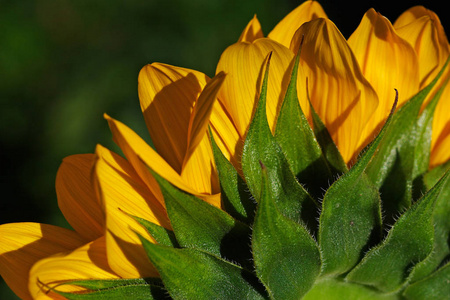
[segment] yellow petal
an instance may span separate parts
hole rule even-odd
[[[95,158],[95,154],[83,154],[81,155],[73,155],[65,158],[59,168],[56,178],[56,190],[59,207],[69,224],[82,236],[88,240],[94,240],[104,234],[104,216],[100,205],[91,182],[91,174],[92,168]]]
[[[294,52],[298,51],[300,41],[304,35],[304,40],[301,52],[298,84],[299,98],[301,106],[306,115],[310,114],[306,93],[307,89],[306,82],[308,78],[308,88],[311,101],[315,109],[324,122],[338,147],[344,159],[348,163],[363,146],[364,141],[369,137],[366,132],[366,123],[370,126],[369,133],[375,128],[374,124],[370,124],[370,120],[378,104],[377,94],[362,74],[359,66],[352,52],[345,39],[332,22],[326,19],[316,19],[303,25],[296,33],[292,41],[291,48]]]
[[[268,37],[280,43],[286,47],[290,47],[291,41],[294,35],[297,30],[303,23],[308,22],[317,18],[327,18],[326,14],[321,6],[318,1],[306,1],[291,12],[282,20],[277,24],[273,30],[269,33]]]
[[[403,13],[396,21],[394,25],[399,35],[406,39],[413,45],[419,59],[419,71],[422,88],[431,82],[442,68],[450,53],[450,47],[443,27],[437,15],[433,12],[424,8],[423,6],[416,6]],[[447,84],[435,111],[433,122],[430,167],[433,167],[443,163],[450,159],[450,151],[448,150],[450,145],[450,127],[448,111],[450,110],[450,102],[446,100],[450,98],[450,86]],[[424,107],[432,99],[437,91],[447,82],[450,72],[448,68],[424,102]]]
[[[155,276],[156,271],[149,261],[136,233],[138,232],[149,240],[153,240],[146,230],[127,214],[137,216],[164,227],[170,228],[165,210],[159,202],[135,172],[130,164],[122,157],[101,146],[97,146],[96,153],[98,157],[95,167],[96,178],[103,203],[106,217],[106,241],[108,262],[112,269],[120,276],[126,278],[133,278]]]
[[[430,160],[430,168],[437,166],[450,160],[450,118],[449,114],[450,108],[450,85],[447,80],[442,84],[447,84],[436,107],[433,119],[431,151]],[[446,79],[448,80],[450,75],[449,74],[450,71],[447,71]]]
[[[219,92],[219,98],[231,117],[241,137],[245,137],[260,90],[262,79],[260,75],[264,60],[269,52],[273,52],[271,65],[269,73],[267,101],[267,115],[269,123],[273,131],[275,121],[275,117],[284,97],[284,93],[288,84],[289,77],[285,75],[294,56],[294,54],[282,45],[272,40],[265,38],[261,38],[250,44],[246,42],[237,43],[228,47],[224,52],[221,57],[217,67],[217,73],[223,71],[228,75],[222,88]]]
[[[416,6],[406,11],[395,21],[394,25],[399,35],[410,43],[414,48],[418,56],[419,64],[420,83],[422,88],[432,81],[440,70],[447,58],[450,52],[450,48],[448,42],[444,29],[437,15],[433,12],[424,8],[423,6]]]
[[[250,42],[250,43],[259,38],[264,38],[260,23],[255,14],[253,18],[251,21],[250,21],[242,33],[238,41],[239,42]]]
[[[41,259],[57,253],[75,249],[87,242],[79,234],[74,231],[50,225],[34,223],[12,223],[0,225],[0,275],[14,292],[22,299],[32,299],[28,290],[29,272],[34,263]]]
[[[130,163],[139,175],[146,183],[150,190],[159,199],[163,199],[157,183],[148,170],[148,166],[154,171],[177,187],[187,192],[197,196],[210,203],[219,207],[221,206],[216,196],[202,194],[195,190],[185,182],[183,178],[154,150],[133,131],[124,124],[105,115],[106,120],[107,119],[115,141],[124,153]]]
[[[220,149],[227,159],[233,164],[235,168],[239,171],[241,170],[240,163],[239,163],[242,151],[243,144],[243,140],[235,126],[230,116],[226,110],[220,99],[216,103],[213,109],[210,120],[210,127],[213,134],[214,139]]]
[[[66,292],[73,292],[87,290],[84,288],[70,284],[64,285],[60,284],[74,280],[105,279],[116,279],[120,277],[113,272],[109,266],[106,259],[106,253],[105,238],[101,237],[72,251],[58,254],[43,259],[37,262],[32,268],[30,274],[29,291],[34,298],[45,299],[66,299],[49,290],[54,287],[57,291]]]
[[[209,78],[201,72],[162,64],[155,64],[144,66],[139,75],[139,83],[138,88],[141,107],[149,131],[156,149],[161,156],[180,174],[182,169],[183,160],[187,150],[187,144],[188,130],[191,114],[195,103],[198,97]]]
[[[188,138],[187,136],[188,144],[187,151],[183,163],[183,168],[204,137],[208,138],[206,134],[210,118],[216,99],[219,90],[223,83],[225,76],[223,72],[217,75],[206,85],[194,106],[190,119],[188,130]]]
[[[348,43],[352,50],[361,68],[363,75],[371,84],[378,96],[379,104],[377,109],[371,121],[381,127],[389,114],[395,99],[395,89],[397,89],[399,94],[398,101],[398,107],[400,107],[411,97],[419,91],[419,70],[417,56],[412,46],[405,40],[398,36],[389,20],[375,11],[374,9],[370,9],[364,16],[360,24],[354,33],[348,38]],[[372,136],[376,136],[376,132],[372,132]]]
[[[207,134],[207,130],[213,108],[216,101],[217,94],[223,83],[225,77],[225,73],[220,73],[208,82],[199,97],[194,107],[190,120],[188,134],[188,149],[185,156],[182,169],[181,176],[188,185],[200,193],[211,194],[215,194],[220,192],[220,186],[215,168],[215,164],[209,138]]]

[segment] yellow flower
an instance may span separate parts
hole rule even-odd
[[[160,155],[125,125],[107,116],[115,140],[128,160],[99,145],[96,150],[96,154],[76,155],[65,158],[58,172],[56,186],[59,207],[74,231],[44,224],[28,223],[6,224],[0,226],[0,273],[11,288],[23,299],[39,298],[46,299],[59,298],[57,294],[48,291],[56,286],[61,291],[77,291],[83,288],[69,285],[58,286],[63,282],[82,279],[137,278],[159,276],[155,268],[150,264],[136,232],[151,241],[155,241],[142,226],[128,215],[134,215],[171,230],[159,185],[151,175],[149,167],[171,181],[176,186],[200,197],[213,205],[220,206],[220,193],[209,138],[206,133],[209,120],[223,132],[222,145],[227,144],[226,133],[235,134],[224,119],[225,113],[219,106],[213,106],[218,91],[224,79],[224,74],[220,74],[211,80],[199,72],[158,64],[144,67],[139,77],[139,92],[142,109],[156,148],[164,155]],[[160,132],[152,130],[159,125],[163,126]],[[178,101],[172,106],[167,104],[171,100]]]
[[[259,73],[263,59],[268,52],[273,52],[274,64],[270,71],[267,106],[269,124],[274,131],[275,119],[286,89],[290,63],[302,40],[298,85],[299,101],[304,112],[310,120],[308,94],[315,109],[323,120],[346,162],[351,165],[360,150],[372,140],[386,119],[395,99],[395,88],[399,91],[399,107],[426,85],[436,76],[449,54],[449,44],[438,18],[434,13],[422,7],[415,7],[404,13],[393,26],[388,19],[371,9],[365,15],[355,31],[347,41],[332,22],[327,17],[319,3],[315,1],[306,1],[288,15],[264,38],[258,21],[255,16],[250,22],[237,43],[227,48],[220,59],[217,70],[226,72],[228,76],[219,95],[242,137],[248,128],[260,82]],[[440,164],[450,159],[450,151],[445,151],[450,145],[450,128],[446,111],[450,104],[446,96],[450,91],[447,86],[434,116],[432,150],[430,167]],[[447,79],[447,75],[441,79],[441,85]],[[434,93],[425,101],[426,105]]]
[[[52,299],[60,297],[49,289],[56,287],[62,291],[78,291],[80,287],[58,284],[73,280],[87,279],[132,278],[159,276],[149,261],[136,232],[151,241],[156,242],[130,215],[137,216],[171,230],[161,191],[151,172],[156,172],[175,186],[221,208],[220,187],[208,132],[209,127],[218,146],[239,172],[243,145],[262,83],[261,72],[266,56],[272,52],[267,99],[267,116],[272,132],[287,88],[293,61],[302,41],[297,87],[300,104],[306,116],[311,119],[308,97],[330,132],[345,161],[351,165],[359,151],[372,140],[385,120],[394,100],[394,88],[398,89],[400,106],[432,80],[444,63],[450,52],[448,41],[436,15],[422,7],[415,7],[402,14],[394,25],[372,9],[367,12],[355,32],[346,40],[316,1],[307,1],[286,16],[265,38],[256,15],[241,34],[239,40],[224,51],[217,66],[216,76],[211,79],[201,72],[157,63],[145,66],[138,75],[140,104],[154,147],[147,143],[126,125],[106,115],[114,140],[121,149],[125,158],[98,145],[94,154],[76,155],[65,158],[57,174],[56,187],[59,207],[74,231],[44,224],[28,223],[5,224],[0,226],[0,274],[17,295],[24,299]],[[433,121],[431,167],[450,159],[450,122],[448,117],[450,88],[446,87]],[[450,75],[448,71],[438,85],[444,84]]]

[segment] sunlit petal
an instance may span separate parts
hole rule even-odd
[[[0,274],[11,289],[22,299],[32,299],[28,289],[28,284],[29,280],[28,275],[32,266],[39,260],[59,252],[64,252],[75,249],[86,243],[86,240],[74,231],[50,225],[35,223],[9,223],[0,225]]]
[[[106,259],[106,251],[105,238],[101,237],[73,251],[57,254],[39,261],[31,268],[30,275],[29,290],[33,297],[43,299],[46,297],[49,299],[55,299],[57,294],[48,290],[54,287],[57,291],[66,292],[84,291],[84,288],[70,284],[64,285],[59,284],[73,280],[104,279],[115,279],[120,277],[111,270]]]
[[[163,207],[135,172],[132,167],[125,159],[101,146],[97,146],[96,153],[98,157],[95,167],[95,172],[106,215],[106,235],[107,255],[110,266],[116,273],[125,278],[136,278],[156,275],[156,271],[149,261],[136,232],[150,240],[154,240],[143,227],[127,214],[137,216],[159,225],[170,228],[166,213]]]
[[[421,89],[431,82],[442,68],[450,53],[450,46],[442,25],[438,17],[435,13],[420,6],[416,6],[403,13],[396,21],[394,25],[400,35],[407,40],[413,45],[419,59],[419,69],[421,84]],[[431,149],[430,168],[443,163],[450,159],[450,151],[448,151],[450,144],[450,127],[448,113],[450,109],[450,103],[448,100],[450,96],[450,86],[447,84],[435,111],[433,119],[432,142]],[[450,74],[450,70],[447,68],[440,80],[424,102],[424,106],[431,100],[436,93],[447,81]]]
[[[65,158],[59,168],[56,178],[56,190],[59,207],[67,221],[79,234],[88,240],[94,240],[104,234],[104,216],[99,202],[97,198],[91,182],[92,167],[95,160],[95,154],[82,154],[80,155],[73,155]]]
[[[294,54],[282,45],[272,40],[266,38],[258,39],[253,43],[237,43],[228,47],[222,55],[217,67],[217,73],[223,71],[228,75],[222,88],[219,93],[219,98],[230,115],[241,137],[245,137],[260,90],[262,79],[260,75],[264,60],[269,52],[273,52],[271,65],[269,75],[267,101],[267,115],[270,127],[273,129],[275,121],[275,117],[284,97],[284,93],[288,84],[289,77],[285,76],[289,70],[289,66],[292,61]]]
[[[308,89],[312,104],[324,122],[338,147],[345,161],[349,162],[362,147],[368,138],[372,138],[368,133],[374,131],[375,125],[370,120],[378,104],[377,94],[362,74],[359,66],[352,52],[345,39],[332,22],[326,19],[316,19],[303,25],[296,33],[292,41],[291,48],[294,52],[298,51],[300,41],[304,35],[304,40],[301,52],[298,86],[301,105],[306,115],[309,115],[309,106],[306,93],[307,89],[306,84],[308,78]],[[368,123],[370,127],[366,127]]]
[[[217,201],[217,196],[206,194],[202,194],[195,190],[184,181],[184,180],[169,164],[132,130],[124,124],[105,115],[105,117],[108,121],[115,141],[122,150],[130,163],[139,175],[142,178],[146,178],[148,181],[147,185],[154,195],[161,195],[156,198],[163,199],[158,185],[149,172],[148,167],[170,182],[177,187],[191,194],[195,195],[216,206],[220,207],[220,202]],[[149,181],[153,179],[153,183]]]
[[[450,49],[447,38],[441,23],[437,15],[433,12],[421,6],[416,6],[404,12],[395,22],[394,26],[400,36],[409,42],[414,48],[417,54],[419,61],[419,71],[421,83],[421,87],[423,87],[433,80],[446,60],[450,52]]]
[[[308,22],[317,18],[328,18],[322,7],[318,1],[306,1],[291,12],[282,20],[277,24],[273,30],[269,33],[268,37],[280,43],[286,47],[290,47],[291,41],[294,35],[297,30],[303,23]]]
[[[206,133],[213,107],[216,101],[217,95],[219,90],[222,85],[226,75],[222,72],[217,75],[206,85],[196,103],[193,109],[190,119],[188,131],[188,143],[187,152],[184,159],[183,163],[183,167],[186,162],[202,140],[205,137]]]
[[[213,109],[210,120],[210,127],[214,137],[214,139],[220,149],[227,159],[234,165],[237,170],[240,170],[239,163],[242,149],[243,145],[243,140],[235,126],[229,114],[220,100],[216,102],[216,103]]]
[[[437,166],[450,160],[450,120],[449,116],[450,106],[450,86],[448,82],[437,106],[433,117],[432,138],[430,161],[430,168]]]
[[[375,11],[374,9],[370,9],[364,16],[360,24],[354,33],[349,37],[348,42],[361,68],[363,75],[371,84],[377,93],[379,100],[379,105],[371,121],[381,126],[388,116],[394,102],[395,97],[395,93],[394,89],[397,89],[399,94],[398,101],[398,107],[402,106],[408,99],[419,91],[419,67],[416,54],[412,46],[405,40],[398,36],[389,20]]]
[[[239,38],[238,42],[250,42],[250,43],[259,38],[264,38],[260,23],[255,14],[252,20],[251,20],[241,34],[240,38]]]

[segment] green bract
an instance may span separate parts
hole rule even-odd
[[[270,130],[266,116],[266,99],[270,54],[261,70],[263,81],[258,104],[244,144],[241,163],[243,177],[223,155],[210,134],[216,164],[221,184],[223,211],[173,186],[157,174],[153,173],[160,186],[165,201],[173,232],[131,215],[159,242],[154,244],[140,237],[150,260],[161,277],[129,280],[89,281],[70,282],[90,289],[87,293],[72,294],[60,293],[70,299],[119,299],[130,296],[134,299],[402,299],[442,299],[450,295],[450,268],[446,260],[450,252],[448,241],[450,229],[450,185],[446,164],[428,172],[432,117],[440,92],[420,114],[421,103],[441,75],[396,112],[394,100],[391,114],[377,137],[363,150],[355,164],[348,170],[322,122],[313,111],[314,131],[309,125],[300,107],[296,90],[298,55],[293,65],[291,81],[279,114],[274,134]]]

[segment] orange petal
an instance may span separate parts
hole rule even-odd
[[[50,225],[34,223],[12,223],[0,225],[0,275],[14,292],[22,299],[32,299],[28,289],[29,276],[29,272],[34,263],[41,259],[57,253],[72,250],[86,243],[86,242],[79,234],[74,231]]]
[[[379,105],[371,121],[380,126],[383,124],[389,114],[395,99],[395,88],[399,92],[398,107],[402,105],[411,97],[419,91],[419,69],[417,57],[413,48],[408,42],[397,35],[390,21],[378,13],[374,9],[370,9],[364,16],[360,24],[354,33],[348,38],[348,43],[352,50],[361,68],[363,75],[371,84],[378,96],[379,100]],[[371,136],[375,136],[376,132],[373,132]]]
[[[181,173],[183,161],[187,150],[187,146],[188,129],[191,115],[194,105],[202,90],[209,78],[201,72],[162,64],[155,64],[144,66],[139,75],[139,83],[138,87],[141,106],[147,125],[149,131],[156,149],[161,156],[179,173]]]
[[[288,83],[289,77],[285,75],[294,56],[294,54],[282,45],[272,40],[265,38],[261,38],[250,44],[246,42],[237,43],[228,47],[224,52],[221,57],[217,67],[217,73],[223,71],[228,75],[222,88],[219,93],[219,98],[231,117],[241,137],[245,137],[253,112],[257,98],[259,95],[262,79],[260,75],[264,60],[269,52],[273,52],[271,65],[269,73],[267,101],[267,115],[270,127],[273,129],[275,121],[275,117],[283,99]]]
[[[238,41],[239,42],[250,42],[250,43],[259,38],[264,38],[260,23],[255,14],[253,18],[251,21],[250,21],[242,33]]]
[[[318,1],[306,1],[291,12],[282,20],[277,24],[273,30],[269,33],[268,37],[280,43],[286,47],[290,47],[291,41],[294,35],[297,30],[303,23],[308,22],[317,18],[327,18],[326,14],[321,6]]]
[[[189,193],[197,196],[214,205],[220,207],[220,204],[215,196],[202,194],[195,190],[185,182],[183,178],[154,150],[133,131],[124,124],[105,115],[105,117],[108,121],[115,141],[122,150],[130,163],[142,179],[145,180],[147,185],[152,192],[158,199],[162,199],[158,185],[149,172],[148,167],[170,182],[177,187]]]
[[[34,298],[45,299],[66,299],[49,290],[49,288],[54,288],[58,291],[65,292],[70,292],[83,291],[87,289],[74,285],[61,285],[61,283],[74,280],[105,279],[116,279],[120,277],[113,272],[107,263],[106,254],[105,238],[101,237],[70,252],[60,253],[38,261],[32,268],[30,274],[29,291]]]
[[[137,232],[150,240],[154,240],[143,227],[127,214],[137,216],[164,227],[170,228],[165,210],[159,202],[135,172],[130,164],[122,157],[101,146],[97,146],[96,152],[98,157],[95,167],[95,173],[106,216],[106,241],[108,262],[112,269],[120,276],[126,278],[134,278],[152,276],[156,276],[156,271],[149,261],[136,233]]]
[[[423,6],[416,6],[404,12],[395,22],[394,26],[400,36],[409,42],[414,48],[417,54],[419,62],[419,70],[421,85],[422,88],[432,81],[442,67],[450,53],[450,47],[443,27],[437,15],[433,12],[424,8]]]
[[[394,25],[399,35],[406,39],[413,45],[419,59],[419,71],[421,83],[421,88],[425,86],[431,82],[442,68],[450,53],[450,47],[443,27],[437,15],[433,12],[424,8],[423,6],[416,6],[403,13],[396,21]],[[431,147],[430,168],[443,163],[450,159],[450,151],[448,150],[450,145],[450,124],[448,112],[450,109],[450,102],[446,101],[450,96],[450,85],[447,85],[436,108],[433,120],[432,143]],[[437,91],[447,82],[450,72],[448,68],[424,102],[424,106],[432,99]]]
[[[92,168],[95,158],[95,154],[84,154],[80,155],[73,155],[65,158],[59,168],[56,178],[56,190],[59,207],[67,221],[79,234],[88,240],[94,240],[104,234],[104,216],[99,202],[95,194],[91,181],[91,174]]]
[[[324,122],[338,147],[344,159],[348,163],[363,146],[366,139],[372,137],[367,133],[373,131],[375,124],[370,124],[370,120],[378,104],[377,94],[362,74],[358,63],[345,39],[332,22],[327,19],[316,19],[303,25],[296,33],[292,41],[291,48],[294,52],[298,51],[300,40],[304,37],[300,60],[298,87],[300,103],[303,110],[308,117],[310,113],[306,93],[307,89],[306,85],[307,79],[310,98],[315,109]],[[366,123],[370,126],[367,132]]]
[[[448,101],[450,98],[450,85],[445,80],[444,84],[447,84],[436,107],[433,119],[431,151],[430,160],[430,169],[436,166],[444,163],[450,160],[450,117],[449,113],[450,109],[450,101]],[[449,75],[450,70],[447,70],[447,75],[446,77],[448,81]]]

